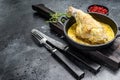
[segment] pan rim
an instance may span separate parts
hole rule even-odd
[[[118,31],[119,30],[117,26],[118,26],[116,22],[115,23],[115,19],[114,21],[113,19],[108,17],[108,16],[102,14],[96,13],[92,13],[94,12],[88,14],[95,14],[100,15],[106,17],[113,22],[116,26],[115,25],[116,29],[116,33],[114,32],[115,35],[113,39],[105,43],[101,44],[94,44],[96,45],[92,44],[94,45],[90,44],[90,45],[79,43],[70,38],[67,33],[68,30],[66,30],[66,24],[67,24],[69,20],[66,22],[65,21],[64,31],[65,35],[69,40],[78,45],[80,45],[86,47],[99,47],[104,46],[113,42],[116,38]],[[112,30],[113,30],[113,29],[112,28]]]

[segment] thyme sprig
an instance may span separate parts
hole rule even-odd
[[[49,15],[52,17],[46,22],[55,22],[53,23],[58,22],[58,20],[61,16],[65,16],[69,18],[70,16],[68,14],[64,13],[57,13],[57,12]]]

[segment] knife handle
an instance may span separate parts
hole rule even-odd
[[[50,44],[46,43],[43,43],[43,44],[47,50],[48,49],[52,54],[52,55],[56,56],[60,61],[61,62],[68,68],[70,73],[78,80],[79,80],[84,77],[84,73],[85,74],[78,66],[74,65],[74,63],[73,63],[67,58],[59,51],[55,48],[53,48]]]
[[[85,73],[77,66],[66,57],[65,58],[65,54],[64,56],[60,51],[57,50],[53,52],[53,55],[57,57],[60,61],[61,62],[68,68],[70,73],[78,80],[79,80],[84,77],[84,75]]]
[[[78,66],[80,63],[86,66],[86,68],[89,68],[87,69],[96,74],[97,73],[100,71],[101,65],[98,64],[93,61],[88,61],[90,60],[83,55],[81,55],[80,51],[79,53],[75,51],[71,50],[71,48],[67,48],[66,51],[67,54],[65,55],[71,56],[75,61],[76,59]]]
[[[35,11],[37,11],[37,13],[38,13],[43,17],[46,19],[47,19],[51,18],[50,14],[56,13],[55,12],[46,7],[44,4],[38,4],[36,5],[32,5],[32,9]]]

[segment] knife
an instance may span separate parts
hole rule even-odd
[[[78,65],[81,64],[79,65],[83,64],[86,68],[87,66],[87,69],[94,73],[100,72],[99,71],[101,67],[102,66],[98,64],[91,61],[87,61],[85,57],[81,55],[79,55],[79,57],[73,54],[78,53],[76,52],[72,51],[67,44],[64,43],[63,45],[63,43],[56,40],[48,36],[36,29],[33,29],[32,32],[33,34],[33,32],[43,36],[47,39],[46,42],[52,45],[58,49],[64,51],[66,54],[67,52],[67,56],[68,55],[73,59],[71,60],[76,60],[75,63],[76,61]],[[84,58],[84,59],[83,60],[83,58]]]
[[[76,80],[79,80],[84,77],[84,73],[85,74],[78,66],[74,65],[74,63],[73,63],[67,58],[58,50],[49,44],[48,41],[44,36],[45,35],[42,35],[38,32],[41,32],[35,29],[34,29],[31,31],[33,36],[38,40],[40,44],[42,44],[55,56],[66,66],[67,66],[70,71],[72,71],[70,73],[76,78],[78,79]]]

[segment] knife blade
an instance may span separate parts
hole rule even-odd
[[[58,49],[59,49],[67,53],[67,55],[68,55],[74,59],[71,60],[76,60],[78,64],[82,64],[86,66],[88,70],[89,70],[94,73],[100,72],[99,71],[101,67],[102,66],[98,64],[91,61],[86,61],[84,56],[80,55],[79,57],[73,54],[77,53],[73,51],[71,51],[70,47],[66,44],[64,43],[63,45],[63,43],[56,40],[48,36],[36,29],[33,29],[32,32],[36,32],[38,34],[44,36],[47,40],[45,41],[49,43],[50,44],[51,44]],[[83,58],[84,58],[84,59],[83,60]]]

